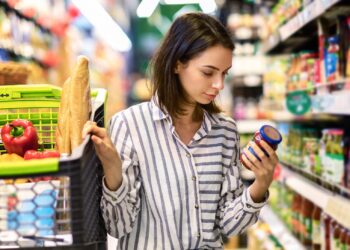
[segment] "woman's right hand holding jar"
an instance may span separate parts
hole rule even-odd
[[[256,132],[254,136],[254,140],[250,142],[243,150],[241,156],[241,161],[244,166],[250,170],[254,172],[256,178],[254,182],[251,186],[251,195],[253,200],[257,201],[261,201],[261,197],[265,194],[269,187],[272,182],[273,178],[274,170],[279,161],[275,151],[277,149],[277,145],[282,141],[282,137],[278,131],[273,127],[268,125],[264,125]]]

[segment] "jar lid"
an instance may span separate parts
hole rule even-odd
[[[260,133],[263,138],[270,144],[271,144],[275,145],[280,143],[282,141],[282,137],[278,130],[275,128],[269,125],[263,125],[260,129]]]

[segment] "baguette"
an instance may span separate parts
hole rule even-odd
[[[56,149],[61,153],[71,154],[70,130],[70,111],[69,107],[70,107],[69,103],[70,87],[70,78],[68,78],[63,85],[61,97],[61,101],[58,116],[58,123],[56,131]]]
[[[73,70],[70,80],[70,91],[69,95],[70,115],[70,134],[71,150],[73,150],[82,143],[82,132],[84,124],[89,120],[89,116],[91,111],[90,90],[89,79],[89,70],[88,66],[89,62],[87,57],[83,56],[79,56],[76,64]]]

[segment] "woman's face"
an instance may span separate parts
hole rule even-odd
[[[232,65],[232,50],[231,50],[220,45],[216,45],[207,49],[195,57],[190,60],[185,64],[178,62],[175,72],[178,74],[180,82],[185,92],[187,100],[192,103],[207,104],[213,101],[218,94],[224,87],[224,79],[228,71]]]

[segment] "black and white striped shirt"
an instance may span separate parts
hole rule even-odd
[[[117,249],[202,249],[223,248],[221,233],[230,236],[238,234],[257,221],[259,212],[266,202],[258,203],[253,202],[248,189],[244,188],[240,178],[239,147],[239,135],[234,121],[219,114],[213,115],[205,112],[202,125],[188,145],[183,144],[177,135],[170,116],[162,112],[153,99],[151,101],[136,105],[115,115],[110,121],[109,132],[112,140],[122,160],[123,178],[122,184],[117,191],[111,191],[103,184],[103,196],[101,202],[101,206],[108,233],[114,237],[119,238]]]

